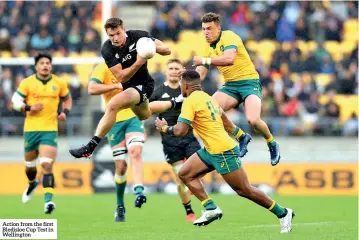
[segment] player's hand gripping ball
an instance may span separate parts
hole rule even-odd
[[[154,42],[152,39],[145,37],[141,37],[137,42],[136,47],[137,53],[140,57],[148,59],[152,58],[156,53],[156,47]]]

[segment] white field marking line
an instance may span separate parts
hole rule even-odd
[[[320,226],[329,225],[344,224],[349,223],[351,222],[342,221],[339,221],[335,222],[317,222],[299,223],[294,223],[291,225],[296,226]],[[280,227],[280,225],[278,224],[266,224],[264,225],[260,225],[244,226],[240,226],[237,228],[254,228],[271,227]]]

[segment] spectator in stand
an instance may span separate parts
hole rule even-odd
[[[0,51],[10,51],[12,50],[12,46],[10,42],[9,33],[7,29],[3,28],[1,29],[0,30]]]
[[[31,39],[31,48],[37,50],[46,50],[50,48],[53,42],[53,40],[52,36],[50,36],[47,29],[41,29],[39,33],[34,34]]]

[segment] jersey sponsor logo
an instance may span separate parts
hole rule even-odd
[[[56,86],[52,86],[52,90],[55,91],[57,90],[57,87]]]
[[[169,98],[170,97],[169,94],[165,93],[160,97],[165,98]]]
[[[131,52],[137,49],[132,47],[136,46],[135,45],[135,43],[130,46],[129,47],[129,52]]]
[[[128,54],[122,59],[122,63],[132,58],[130,54]]]

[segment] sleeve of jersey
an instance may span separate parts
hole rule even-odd
[[[146,31],[141,30],[137,30],[133,32],[135,33],[134,35],[139,39],[143,37],[151,38],[154,42],[155,38],[154,38]]]
[[[90,78],[90,81],[93,81],[100,84],[103,84],[104,74],[103,67],[102,67],[99,65],[97,65],[93,71]]]
[[[178,122],[182,122],[188,125],[191,125],[192,121],[194,120],[195,112],[193,105],[187,98],[183,103],[180,116],[178,118]]]
[[[70,92],[67,84],[63,81],[61,88],[60,95],[60,96],[62,100],[66,100],[70,95]]]
[[[101,53],[101,54],[105,61],[105,62],[109,69],[110,68],[117,65],[118,64],[120,64],[119,60],[116,58],[113,52],[111,52],[109,48],[110,48],[109,44],[111,43],[107,42],[104,42],[106,43],[102,46]]]
[[[16,91],[21,97],[26,98],[28,94],[28,87],[26,81],[21,81],[21,82],[17,90]]]
[[[241,41],[240,37],[233,32],[231,31],[229,31],[226,35],[223,40],[224,44],[224,51],[225,51],[229,49],[234,49],[238,50],[238,46]]]

